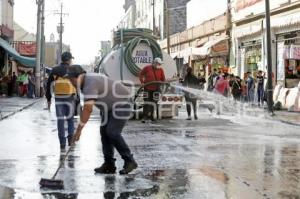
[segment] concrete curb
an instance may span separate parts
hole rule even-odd
[[[21,111],[25,110],[29,108],[41,100],[42,99],[39,99],[31,103],[30,104],[23,107],[5,116],[0,118],[0,121],[4,120],[16,114],[16,113],[23,112]]]

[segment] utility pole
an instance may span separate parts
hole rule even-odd
[[[41,12],[41,64],[44,65],[45,63],[45,32],[44,34],[45,26],[45,0],[42,1]]]
[[[170,54],[170,21],[169,10],[167,0],[164,0],[165,14],[165,22],[167,38],[167,53]]]
[[[272,72],[272,49],[271,45],[272,41],[271,36],[270,15],[270,5],[269,0],[265,0],[266,17],[266,27],[267,53],[267,69],[268,73],[267,88],[267,95],[268,111],[273,114],[273,91]]]
[[[57,26],[57,30],[59,34],[59,57],[61,56],[63,49],[63,35],[64,29],[63,20],[63,16],[68,15],[67,13],[63,13],[63,5],[61,2],[61,9],[59,13],[54,13],[60,15],[60,22],[58,28]]]
[[[231,37],[232,23],[231,6],[231,0],[227,0],[227,20],[226,31],[226,35],[227,35],[229,39],[228,40],[228,52],[227,63],[228,61],[227,65],[229,68],[230,64],[231,48]]]
[[[41,82],[43,82],[45,79],[45,70],[46,72],[45,67],[45,1],[47,0],[43,0],[42,2],[41,11],[41,54],[40,63],[42,67],[42,77],[40,81]]]
[[[152,0],[153,12],[153,35],[156,35],[155,26],[155,0]]]
[[[40,97],[41,77],[40,73],[41,67],[40,69],[41,47],[41,8],[44,0],[36,0],[37,8],[37,25],[36,42],[36,63],[35,74],[36,80],[35,91],[36,91],[35,93],[37,97]]]

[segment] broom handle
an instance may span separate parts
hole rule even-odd
[[[52,178],[52,179],[56,179],[55,178],[58,172],[63,165],[70,152],[74,145],[74,144],[70,146],[65,156],[61,162],[60,163],[60,164]]]

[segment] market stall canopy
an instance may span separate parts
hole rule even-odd
[[[35,62],[36,64],[35,58],[33,58],[22,56],[6,41],[4,39],[0,38],[0,46],[12,57],[18,62],[24,66],[27,67],[31,67],[31,68],[35,67]]]

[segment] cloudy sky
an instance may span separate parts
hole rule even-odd
[[[68,16],[64,17],[65,31],[63,38],[64,43],[72,45],[70,46],[75,58],[74,62],[81,64],[89,63],[94,60],[94,58],[97,54],[100,48],[100,40],[111,40],[111,30],[116,27],[121,18],[124,14],[123,6],[124,0],[67,0],[46,0],[46,40],[49,41],[51,32],[55,34],[55,39],[58,39],[58,36],[56,27],[59,22],[59,16],[53,14],[58,11],[59,11],[61,2],[63,2],[65,12],[69,14]],[[36,14],[37,8],[35,0],[15,0],[14,20],[28,31],[34,33],[36,32]]]

